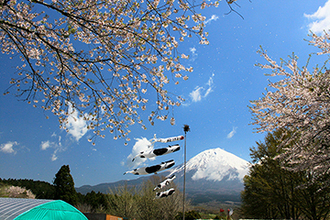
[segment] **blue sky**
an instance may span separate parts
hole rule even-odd
[[[300,59],[300,66],[304,65],[310,53],[316,50],[306,42],[309,29],[320,35],[323,29],[330,30],[330,0],[290,0],[237,0],[240,7],[232,5],[245,19],[234,13],[224,15],[230,9],[222,2],[218,8],[210,8],[203,11],[207,20],[206,29],[209,33],[210,46],[199,45],[197,41],[187,41],[180,47],[180,51],[191,56],[186,62],[195,68],[188,80],[169,88],[176,94],[183,96],[187,100],[182,106],[175,108],[173,114],[177,123],[172,127],[169,122],[156,121],[154,126],[147,124],[147,130],[143,130],[138,126],[133,126],[129,137],[133,140],[125,146],[125,140],[114,140],[109,132],[104,139],[98,138],[94,147],[87,140],[93,133],[87,129],[83,120],[69,120],[69,133],[59,128],[57,118],[50,113],[21,101],[12,94],[0,97],[0,178],[25,178],[52,182],[55,175],[62,165],[69,164],[76,186],[88,185],[138,178],[130,174],[123,176],[124,172],[131,169],[133,165],[154,165],[162,161],[173,159],[180,165],[183,161],[183,151],[145,161],[140,160],[135,164],[129,163],[127,158],[142,147],[135,141],[144,142],[156,135],[160,138],[183,135],[183,125],[188,124],[192,130],[187,135],[187,160],[205,150],[218,147],[249,161],[249,148],[255,146],[255,142],[263,139],[264,134],[254,134],[254,126],[250,125],[252,121],[248,106],[250,100],[258,99],[266,89],[269,77],[264,75],[265,71],[254,65],[266,62],[256,53],[260,46],[267,50],[269,55],[278,61],[281,57],[285,59],[294,52]],[[9,85],[9,81],[15,71],[16,60],[10,60],[6,55],[0,54],[0,86],[1,94]],[[155,143],[154,148],[166,147],[167,144]],[[183,146],[184,141],[175,142]]]

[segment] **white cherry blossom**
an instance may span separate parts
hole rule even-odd
[[[267,55],[265,51],[261,50],[260,53],[268,62],[268,64],[260,65],[261,68],[270,69],[273,77],[280,77],[279,81],[269,83],[267,91],[260,99],[252,101],[250,108],[254,117],[253,124],[257,125],[257,132],[270,132],[280,129],[288,131],[292,135],[284,136],[282,144],[278,147],[286,149],[285,153],[278,156],[285,160],[285,167],[298,171],[307,170],[315,176],[313,180],[322,178],[330,173],[330,72],[329,68],[330,38],[329,34],[318,36],[314,34],[311,35],[310,44],[320,48],[319,56],[325,56],[326,60],[323,65],[310,68],[306,65],[300,68],[298,65],[298,58],[293,55],[290,60],[284,61],[279,65]],[[293,143],[293,147],[286,148],[286,143]],[[330,181],[321,179],[324,183],[329,185]]]
[[[1,52],[10,56],[19,55],[22,63],[18,65],[18,74],[12,77],[11,86],[4,94],[15,88],[18,95],[28,101],[44,100],[40,102],[34,101],[34,105],[50,111],[58,117],[61,125],[66,124],[68,119],[65,115],[70,107],[65,103],[71,103],[73,108],[77,109],[80,116],[88,115],[85,119],[89,129],[94,130],[95,136],[103,136],[101,131],[108,130],[115,135],[115,139],[126,136],[129,132],[128,126],[139,122],[144,130],[146,128],[139,116],[138,109],[146,110],[147,106],[139,103],[148,103],[145,93],[154,93],[157,105],[156,110],[151,112],[149,119],[152,125],[155,118],[165,120],[174,102],[178,97],[166,91],[164,84],[172,83],[176,85],[183,76],[185,81],[188,76],[182,75],[183,71],[191,72],[193,67],[185,67],[180,60],[189,58],[178,51],[180,44],[186,37],[197,36],[202,44],[208,44],[204,30],[204,17],[199,10],[210,6],[217,6],[218,2],[213,3],[209,1],[169,0],[164,1],[156,0],[151,1],[135,0],[83,0],[79,1],[65,0],[0,0],[0,36]],[[172,76],[180,78],[171,82]],[[169,123],[174,124],[174,119]]]

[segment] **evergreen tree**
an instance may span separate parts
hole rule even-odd
[[[53,183],[55,187],[55,199],[59,199],[69,203],[69,204],[74,205],[77,203],[77,199],[78,199],[76,191],[74,187],[74,182],[72,177],[70,173],[70,170],[69,165],[63,165],[60,169],[55,176],[54,182]]]
[[[242,193],[242,209],[243,213],[246,218],[258,218],[271,219],[278,218],[293,219],[304,218],[317,220],[326,218],[329,212],[329,188],[322,188],[322,184],[317,182],[310,184],[310,180],[314,174],[307,171],[294,172],[282,167],[282,161],[277,156],[285,151],[284,149],[278,150],[278,146],[280,143],[284,133],[281,129],[267,135],[264,142],[257,142],[258,148],[253,147],[251,150],[252,163],[249,174],[244,179],[244,190]],[[285,147],[290,148],[291,144]],[[325,179],[329,177],[324,176]]]

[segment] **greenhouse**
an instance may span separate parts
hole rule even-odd
[[[0,219],[3,220],[61,220],[68,219],[83,220],[87,220],[86,216],[81,213],[81,212],[71,205],[61,200],[54,200],[32,199],[6,198],[0,198]]]

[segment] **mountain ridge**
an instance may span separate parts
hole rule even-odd
[[[201,152],[186,162],[186,196],[191,199],[193,203],[205,201],[212,199],[213,200],[217,198],[226,198],[236,202],[240,202],[240,192],[244,189],[243,178],[248,172],[248,162],[241,158],[220,148],[214,148]],[[127,184],[128,187],[133,186],[138,186],[152,177],[153,176],[143,176],[137,179],[131,180],[125,180],[109,183],[103,183],[92,186],[86,185],[76,188],[77,192],[86,193],[93,191],[97,192],[108,193],[109,189],[113,189],[121,185]],[[169,170],[161,172],[161,173],[157,175],[169,176],[174,174],[178,177],[174,181],[182,191],[183,186],[182,186],[184,173],[183,164],[175,167]]]

